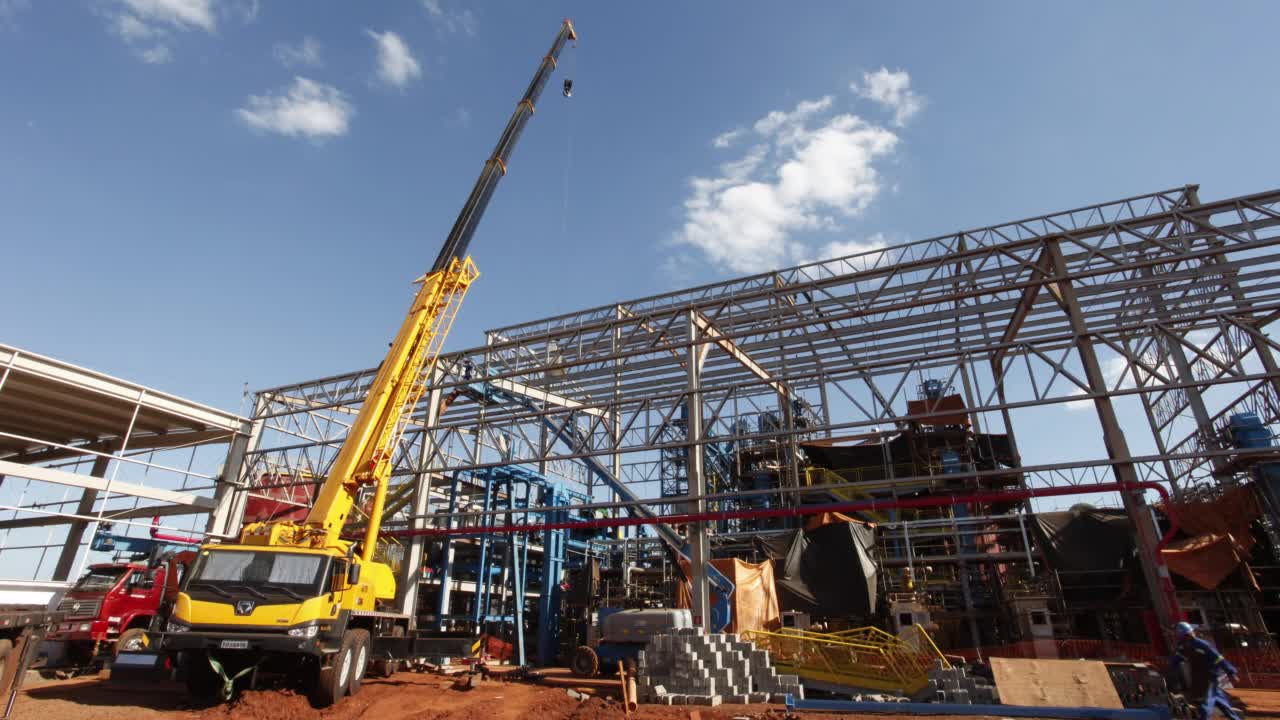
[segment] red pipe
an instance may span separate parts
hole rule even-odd
[[[1157,544],[1156,550],[1161,552],[1179,528],[1176,516],[1171,510],[1168,491],[1157,482],[1118,483],[1114,482],[1041,489],[1021,489],[881,500],[877,499],[781,508],[751,509],[679,514],[649,517],[606,518],[518,525],[503,525],[449,528],[431,528],[385,531],[379,536],[394,538],[421,536],[437,537],[496,533],[505,534],[564,529],[590,529],[663,524],[674,524],[731,519],[749,519],[804,516],[829,512],[853,512],[946,506],[967,503],[1012,501],[1102,492],[1116,492],[1139,489],[1155,491],[1165,501],[1170,528]]]

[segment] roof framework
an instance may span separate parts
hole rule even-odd
[[[869,432],[910,418],[905,407],[923,379],[937,379],[963,393],[980,429],[1014,434],[1011,412],[1057,404],[1138,398],[1150,427],[1124,430],[1153,435],[1158,451],[1135,463],[1139,479],[1167,481],[1177,489],[1212,483],[1226,453],[1217,438],[1229,415],[1248,409],[1275,423],[1280,375],[1271,356],[1279,347],[1264,331],[1280,314],[1280,190],[1202,203],[1195,186],[1186,186],[525,323],[490,331],[486,345],[446,355],[439,364],[441,379],[401,446],[397,476],[411,482],[414,477],[523,462],[589,485],[593,480],[575,460],[588,456],[610,460],[620,478],[656,489],[660,450],[730,440],[783,442]],[[368,370],[261,391],[255,416],[267,429],[244,472],[291,467],[322,477],[374,373]],[[1116,458],[1105,456],[1035,466],[1030,483],[1082,483],[1109,472]],[[698,361],[702,433],[673,433],[691,394],[689,362]],[[525,387],[528,402],[453,396],[485,380]],[[764,427],[754,420],[767,411],[786,417],[794,408],[781,397],[799,400],[812,419]],[[428,422],[428,406],[451,398],[444,413]],[[1090,372],[1085,354],[1106,363],[1105,373]],[[571,426],[578,441],[566,444],[557,429]]]
[[[206,514],[215,508],[218,480],[211,465],[227,455],[224,446],[246,443],[250,423],[240,416],[98,372],[7,345],[0,345],[0,547],[7,575],[21,574],[65,580],[72,573],[76,558],[85,556],[84,538],[90,526],[103,521],[119,523],[124,534],[142,534],[156,522],[153,518]],[[198,454],[207,448],[212,452],[206,465]]]

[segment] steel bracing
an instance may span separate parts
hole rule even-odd
[[[1070,416],[1099,442],[1068,463],[1021,456],[1023,482],[1032,488],[1071,484],[1161,482],[1175,493],[1232,482],[1266,451],[1238,452],[1222,439],[1228,417],[1252,410],[1268,425],[1280,419],[1280,373],[1266,329],[1280,314],[1280,189],[1202,203],[1195,186],[1186,186],[553,317],[489,331],[486,345],[444,355],[396,454],[395,483],[417,485],[429,498],[404,504],[389,518],[393,527],[422,526],[426,515],[444,508],[439,478],[459,471],[521,463],[591,491],[599,484],[578,460],[597,457],[640,495],[665,508],[661,484],[673,450],[689,453],[684,468],[703,466],[701,447],[726,444],[763,447],[780,478],[773,502],[786,504],[805,492],[798,442],[880,431],[935,415],[936,405],[910,415],[905,405],[921,382],[934,379],[962,394],[976,430],[1009,435],[1017,457],[1015,417],[1032,408],[1061,404],[1091,411]],[[373,376],[368,370],[260,391],[255,412],[256,439],[239,473],[243,486],[286,469],[292,477],[323,477]],[[1141,516],[1142,492],[1122,497],[1135,517]],[[1156,541],[1145,515],[1139,525],[1147,551]],[[1164,570],[1148,556],[1148,580],[1155,586]],[[1117,409],[1131,406],[1141,413],[1137,424]]]

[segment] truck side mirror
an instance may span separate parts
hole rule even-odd
[[[348,566],[347,577],[347,584],[351,586],[358,584],[360,577],[361,566],[356,563],[352,563]]]

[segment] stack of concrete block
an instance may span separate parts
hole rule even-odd
[[[700,628],[678,628],[667,634],[655,635],[639,654],[637,662],[637,694],[640,702],[674,705],[708,705],[783,702],[787,694],[803,699],[803,689],[796,675],[780,675],[773,666],[768,652],[734,634],[707,634]]]
[[[983,678],[967,674],[964,667],[958,666],[947,668],[939,661],[929,672],[928,687],[920,693],[920,700],[943,703],[966,704],[999,704],[999,696],[996,687]]]

